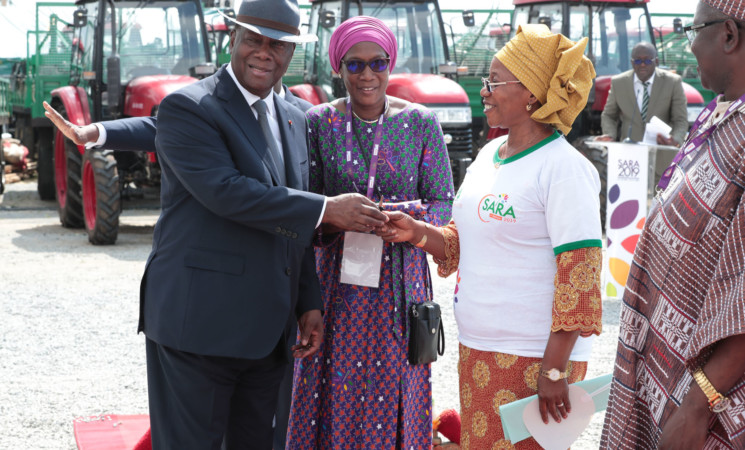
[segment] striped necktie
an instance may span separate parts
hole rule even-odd
[[[641,113],[642,118],[645,123],[647,121],[647,117],[649,101],[649,91],[648,87],[651,82],[647,81],[642,83],[644,87],[643,90],[643,95]]]

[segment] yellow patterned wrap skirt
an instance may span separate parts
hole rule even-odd
[[[458,366],[461,410],[461,427],[460,450],[542,449],[534,439],[530,438],[514,444],[504,438],[499,411],[499,406],[537,393],[537,381],[541,364],[541,358],[522,357],[503,353],[480,351],[459,344],[459,362]],[[587,368],[587,362],[569,361],[567,368],[569,372],[568,380],[570,384],[584,379]]]

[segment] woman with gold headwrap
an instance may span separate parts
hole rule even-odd
[[[599,283],[602,244],[598,197],[601,182],[593,166],[564,139],[575,117],[584,108],[595,73],[591,63],[583,54],[587,38],[576,43],[542,25],[523,25],[493,60],[481,94],[489,126],[508,129],[510,133],[487,144],[470,167],[453,205],[453,219],[447,227],[437,227],[415,220],[402,213],[388,213],[392,221],[379,233],[386,241],[406,241],[421,246],[435,257],[441,277],[458,270],[454,308],[460,340],[461,449],[511,448],[511,443],[505,440],[500,424],[499,405],[538,393],[540,414],[546,424],[550,420],[560,421],[571,413],[567,384],[584,379],[593,336],[601,331],[601,307]],[[541,448],[532,438],[515,444],[515,448]]]

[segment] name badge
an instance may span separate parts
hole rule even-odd
[[[380,274],[382,257],[383,241],[381,238],[373,234],[366,234],[354,232],[346,232],[341,267],[340,282],[342,283],[377,288],[379,287]]]

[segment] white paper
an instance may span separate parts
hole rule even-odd
[[[367,234],[352,232],[346,232],[341,267],[340,282],[343,283],[377,288],[379,285],[382,255],[383,243],[381,238],[373,234]]]
[[[653,116],[647,124],[645,128],[645,131],[643,139],[643,143],[657,145],[657,135],[660,134],[666,137],[670,137],[671,127],[656,116]]]
[[[536,441],[546,450],[566,450],[580,435],[588,425],[595,411],[595,406],[592,398],[585,390],[575,385],[569,385],[569,399],[571,406],[571,412],[558,424],[549,414],[549,423],[545,424],[541,418],[537,398],[526,405],[523,414],[523,420],[527,429]]]

